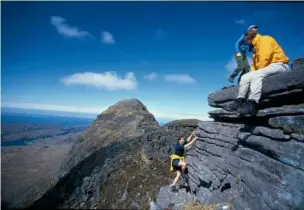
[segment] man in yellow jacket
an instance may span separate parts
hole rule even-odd
[[[257,106],[261,97],[263,81],[264,78],[270,76],[283,72],[289,71],[289,59],[284,52],[280,46],[273,37],[265,35],[263,36],[259,34],[253,30],[249,30],[245,36],[245,40],[248,44],[252,44],[254,48],[253,59],[253,63],[250,72],[246,74],[241,78],[240,83],[238,95],[236,100],[229,106],[225,108],[228,111],[237,111],[241,114],[246,115],[256,115],[257,111]],[[250,88],[248,100],[245,99]]]

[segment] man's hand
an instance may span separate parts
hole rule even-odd
[[[240,51],[239,53],[238,51],[236,54],[237,57],[240,57],[241,55]]]

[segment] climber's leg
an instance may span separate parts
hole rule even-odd
[[[254,72],[249,72],[243,75],[242,76],[240,80],[238,96],[237,97],[232,103],[228,105],[223,107],[226,111],[237,111],[237,110],[245,101],[245,99],[247,95],[249,88],[252,77],[253,79]]]
[[[243,75],[250,72],[250,66],[248,62],[247,57],[246,60],[243,70],[240,75],[238,79],[238,82],[236,83],[240,84],[240,81]]]
[[[274,63],[262,69],[259,69],[254,76],[254,77],[251,82],[250,87],[250,93],[248,99],[249,100],[253,100],[257,102],[258,104],[261,97],[263,81],[264,78],[283,72],[289,71],[289,67],[287,64],[281,63]]]
[[[176,187],[176,183],[178,182],[181,177],[181,170],[179,169],[180,170],[176,170],[176,176],[173,182],[170,186],[171,187],[171,191],[176,192],[178,191]]]
[[[177,170],[176,172],[176,176],[172,184],[172,186],[175,186],[176,184],[179,180],[181,176],[181,171]]]
[[[267,77],[283,72],[289,71],[289,68],[288,64],[286,64],[279,62],[281,63],[273,63],[266,67],[253,72],[250,84],[250,92],[247,103],[245,103],[240,107],[238,111],[242,114],[247,115],[245,114],[250,114],[255,115],[257,111],[257,106],[259,103],[261,97],[263,84],[263,80]],[[251,73],[251,72],[245,75],[242,77],[247,77],[245,76]]]
[[[182,173],[186,172],[185,171],[186,166],[186,162],[179,161],[178,166],[181,167]]]
[[[255,73],[255,71],[251,72],[249,72],[243,75],[242,76],[240,80],[239,87],[238,95],[237,98],[241,98],[244,99],[248,96],[247,95],[250,85],[251,81],[254,77]]]

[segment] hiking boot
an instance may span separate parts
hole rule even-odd
[[[240,114],[245,115],[254,116],[256,115],[258,110],[257,111],[257,106],[258,104],[253,100],[249,100],[245,103],[237,110]]]
[[[230,112],[234,111],[237,111],[240,106],[245,102],[245,99],[243,98],[239,98],[235,99],[233,103],[228,105],[222,108],[225,109],[225,110]]]

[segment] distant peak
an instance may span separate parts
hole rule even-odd
[[[147,108],[146,107],[140,100],[136,99],[124,99],[109,107],[109,110],[118,109],[122,109],[128,111],[136,111],[134,110],[140,111],[144,111],[148,112]]]

